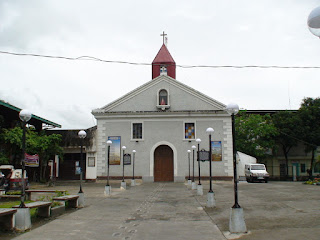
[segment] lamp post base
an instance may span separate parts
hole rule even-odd
[[[246,233],[247,231],[246,224],[245,224],[243,208],[231,208],[229,224],[229,229],[230,233]]]
[[[214,196],[214,192],[208,192],[207,195],[207,205],[205,205],[209,208],[215,207],[216,205],[216,204]]]
[[[31,228],[31,222],[30,209],[28,208],[17,208],[17,211],[15,215],[15,229],[21,231],[25,231]]]
[[[127,182],[123,181],[121,183],[121,189],[122,189],[126,190],[126,183]]]
[[[105,187],[105,191],[104,192],[105,196],[110,196],[111,194],[111,186],[110,185],[106,185]]]
[[[192,180],[188,179],[188,186],[191,186],[192,184]]]
[[[203,194],[203,185],[197,185],[197,195],[202,196]]]
[[[135,179],[131,179],[131,186],[135,186],[136,184]]]
[[[197,188],[197,184],[194,182],[192,182],[192,190],[196,190]]]
[[[85,206],[85,197],[83,191],[81,194],[79,191],[78,196],[79,194],[78,203],[78,207],[81,208]]]

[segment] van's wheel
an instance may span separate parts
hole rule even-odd
[[[268,183],[268,180],[265,180],[265,183]]]
[[[247,177],[246,180],[249,184],[250,181],[249,177],[248,179]]]

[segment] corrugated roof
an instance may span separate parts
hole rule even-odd
[[[175,62],[170,53],[165,45],[166,44],[163,44],[155,58],[152,63],[175,63]]]
[[[40,121],[43,123],[48,124],[46,125],[50,125],[52,126],[61,128],[61,125],[45,119],[40,117],[33,114],[32,113],[32,118]],[[1,105],[8,108],[18,112],[19,112],[23,109],[21,109],[15,106],[3,101],[4,100],[0,100],[0,105]]]

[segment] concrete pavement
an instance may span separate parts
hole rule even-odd
[[[92,239],[129,240],[133,239],[146,240],[160,239],[191,240],[197,239],[206,240],[212,239],[219,240],[226,239],[216,225],[204,210],[195,195],[195,191],[188,190],[187,186],[182,183],[144,183],[134,187],[130,187],[126,190],[121,190],[113,185],[112,194],[110,197],[103,196],[104,184],[90,183],[83,186],[86,197],[86,207],[61,216],[54,220],[44,225],[34,229],[15,238],[15,240],[53,240],[75,239],[79,240]],[[77,190],[76,186],[69,186],[69,193],[74,194]]]

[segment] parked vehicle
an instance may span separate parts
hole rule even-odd
[[[4,188],[6,192],[10,190],[21,190],[22,188],[22,169],[13,169],[15,168],[11,165],[1,165],[0,168],[0,188]],[[24,175],[25,185],[25,189],[28,189],[29,185],[28,178],[25,170]]]
[[[265,181],[267,183],[269,179],[269,174],[266,170],[266,168],[264,164],[246,164],[245,167],[245,175],[247,182],[261,181]]]

